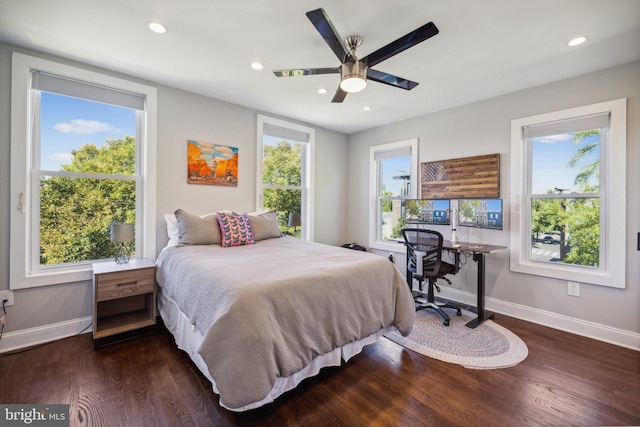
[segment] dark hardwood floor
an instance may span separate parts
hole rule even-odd
[[[0,355],[0,403],[70,404],[71,426],[248,426],[252,425],[357,426],[457,425],[462,426],[525,426],[640,425],[640,353],[497,314],[495,321],[520,336],[530,348],[527,359],[515,367],[495,370],[473,370],[424,357],[383,338],[341,367],[325,369],[270,405],[245,413],[234,413],[221,408],[209,384],[182,351],[178,350],[167,331],[160,329],[154,334],[94,351],[90,334],[64,339],[15,354]]]

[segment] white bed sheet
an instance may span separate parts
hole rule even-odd
[[[357,341],[349,343],[342,347],[317,357],[301,370],[288,377],[278,377],[271,391],[263,400],[238,408],[229,408],[221,403],[223,407],[232,411],[240,412],[254,409],[272,402],[278,397],[284,393],[295,388],[304,379],[317,375],[323,367],[340,366],[342,360],[346,361],[361,352],[363,347],[373,343],[383,335],[398,328],[390,326]],[[173,334],[178,348],[186,352],[203,375],[211,382],[213,391],[219,394],[215,381],[211,377],[208,369],[198,350],[204,338],[198,329],[194,326],[171,298],[165,295],[159,286],[157,294],[158,310],[167,329]]]

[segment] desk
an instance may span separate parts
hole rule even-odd
[[[477,318],[473,319],[465,325],[470,328],[475,328],[487,320],[493,317],[495,313],[485,310],[485,255],[508,248],[504,246],[489,245],[476,243],[462,242],[455,244],[447,240],[443,240],[443,250],[457,252],[456,257],[456,264],[459,264],[459,253],[472,253],[473,259],[477,264]],[[412,287],[412,278],[407,277],[410,289]],[[399,240],[397,241],[404,244],[404,241]]]
[[[485,310],[484,298],[485,294],[485,255],[508,248],[504,246],[489,245],[465,242],[458,242],[455,246],[452,242],[445,240],[443,243],[443,249],[463,253],[472,253],[473,259],[477,264],[477,318],[468,322],[466,326],[470,328],[475,328],[485,321],[493,317],[495,313]]]

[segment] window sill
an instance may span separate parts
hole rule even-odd
[[[548,265],[544,263],[524,262],[517,262],[512,260],[510,270],[513,272],[534,275],[556,279],[610,287],[623,289],[626,287],[624,274],[613,274],[607,271],[576,267],[572,267],[561,265]]]
[[[10,284],[10,290],[16,290],[53,285],[57,285],[78,282],[92,281],[92,269],[91,264],[87,264],[71,269],[67,268],[63,269],[53,269],[46,271],[40,271],[19,277],[12,277]]]
[[[389,241],[381,242],[383,241],[370,242],[368,246],[372,249],[383,251],[398,253],[405,253],[406,251],[405,247],[402,240],[398,240],[396,241]]]

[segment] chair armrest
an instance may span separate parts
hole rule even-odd
[[[422,277],[423,273],[423,259],[427,254],[427,252],[418,251],[414,250],[414,252],[416,259],[416,272],[418,272]]]

